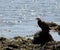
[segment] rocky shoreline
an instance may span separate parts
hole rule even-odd
[[[34,44],[32,43],[32,39],[24,37],[23,37],[17,36],[19,37],[15,37],[11,39],[3,38],[5,37],[0,37],[0,50],[60,50],[60,42],[58,42],[52,41],[47,43],[42,47],[41,48],[40,44]]]

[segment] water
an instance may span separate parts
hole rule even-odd
[[[31,35],[38,31],[39,30],[41,29],[38,27],[37,28],[37,23],[35,19],[36,17],[40,17],[42,20],[48,22],[46,21],[50,22],[54,22],[58,24],[60,24],[60,0],[0,0],[0,36],[4,36],[10,38],[16,36],[22,36]],[[59,37],[56,33],[52,32],[51,31],[53,38],[57,41],[59,41],[60,37],[60,35]]]

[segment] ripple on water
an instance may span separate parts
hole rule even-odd
[[[48,22],[46,21],[51,22],[57,22],[55,23],[60,24],[60,21],[59,23],[60,19],[58,18],[60,15],[60,10],[59,12],[60,8],[59,9],[60,5],[59,0],[49,0],[51,1],[45,0],[47,1],[41,0],[16,0],[18,1],[15,0],[11,1],[13,0],[9,0],[3,1],[5,0],[0,0],[0,34],[2,34],[7,37],[11,37],[21,35],[22,36],[30,34],[33,34],[37,31],[41,29],[38,27],[37,28],[37,23],[35,19],[36,17],[40,17],[42,20]],[[55,35],[54,39],[56,37]]]

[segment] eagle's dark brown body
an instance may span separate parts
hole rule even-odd
[[[51,35],[49,33],[50,28],[49,27],[45,22],[42,22],[38,17],[38,23],[39,27],[43,30],[41,31],[40,31],[34,35],[34,38],[33,43],[36,44],[41,44],[43,46],[46,42],[53,41],[53,39]]]
[[[49,27],[45,22],[39,21],[38,22],[39,27],[43,30],[41,31],[46,31],[44,30],[48,31],[51,29]]]

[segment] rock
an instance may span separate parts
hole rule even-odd
[[[7,47],[9,48],[5,48],[2,50],[12,50],[14,49]]]
[[[0,41],[5,41],[6,39],[7,38],[1,37],[0,36]]]
[[[18,46],[16,45],[8,45],[8,47],[16,48],[17,50]]]
[[[46,43],[44,46],[41,46],[40,44],[33,44],[31,39],[27,38],[26,40],[25,38],[22,37],[20,37],[16,39],[13,38],[12,39],[8,39],[8,40],[2,40],[2,41],[0,41],[0,50],[60,50],[60,42],[50,41]],[[21,42],[18,39],[21,39],[22,41]],[[4,43],[1,42],[4,41]],[[2,39],[5,38],[3,37]],[[8,41],[8,40],[10,40]],[[7,39],[7,38],[6,38]],[[13,40],[14,39],[14,40]],[[24,39],[25,39],[25,40]]]

